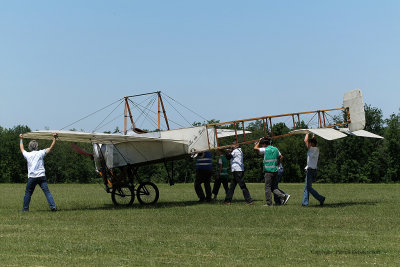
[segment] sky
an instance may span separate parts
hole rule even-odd
[[[274,1],[223,1],[176,1],[172,0],[148,1],[121,0],[113,1],[89,0],[51,1],[6,1],[0,0],[0,125],[3,129],[25,124],[33,130],[70,128],[93,131],[102,120],[90,117],[74,125],[70,124],[126,96],[157,91],[161,91],[171,103],[181,103],[174,107],[166,103],[167,113],[184,106],[180,113],[190,122],[212,119],[227,121],[263,116],[341,107],[344,92],[358,88],[362,90],[365,103],[382,110],[384,118],[399,113],[400,100],[400,1],[351,0],[323,1],[292,0]],[[121,114],[121,119],[114,120],[100,131],[112,130],[116,126],[123,127],[123,105],[102,117],[114,118]],[[179,121],[179,116],[168,115],[169,119]],[[142,106],[151,100],[143,99]]]

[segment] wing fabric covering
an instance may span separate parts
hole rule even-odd
[[[128,135],[114,134],[96,133],[92,133],[73,131],[59,131],[55,130],[51,131],[36,131],[23,134],[24,138],[35,139],[53,140],[52,132],[57,132],[59,141],[80,142],[86,143],[107,144],[115,144],[127,142],[147,142],[161,139],[159,137],[145,134],[139,135]],[[182,140],[169,139],[165,139],[165,141],[178,142]]]
[[[106,161],[107,167],[112,168],[122,166],[129,164],[137,164],[146,162],[159,160],[165,158],[175,157],[186,154],[188,150],[188,143],[184,140],[170,139],[161,137],[161,133],[154,133],[135,135],[107,134],[97,133],[91,133],[71,131],[37,131],[24,134],[24,138],[52,140],[53,138],[52,132],[57,132],[59,140],[62,141],[90,143],[94,144],[95,157],[98,153],[102,153]],[[96,148],[98,143],[100,151]]]
[[[347,128],[340,128],[339,130],[342,132],[346,133],[346,134],[355,136],[371,138],[383,139],[384,137],[377,135],[373,133],[369,132],[365,130],[360,130],[352,132]]]
[[[383,139],[383,137],[369,132],[364,130],[360,130],[352,132],[347,128],[341,128],[338,130],[330,128],[320,128],[316,129],[304,129],[294,130],[289,133],[296,134],[301,134],[312,133],[318,136],[327,140],[334,140],[342,138],[347,136],[348,135],[363,137],[372,138],[376,138]]]
[[[301,134],[312,133],[321,137],[327,140],[334,140],[346,137],[347,135],[339,131],[335,130],[331,128],[320,128],[316,129],[304,129],[294,130],[289,133],[296,134]]]
[[[53,132],[58,132],[58,140],[63,141],[90,143],[94,144],[94,155],[98,157],[100,152],[104,156],[107,166],[111,168],[133,164],[137,164],[177,157],[197,152],[204,151],[217,147],[215,133],[213,129],[209,129],[205,126],[193,127],[180,129],[140,134],[136,134],[130,131],[127,135],[117,134],[92,133],[73,131],[58,131],[54,130],[44,131],[37,131],[24,134],[24,138],[53,140]],[[235,131],[218,129],[218,138],[235,135]],[[100,148],[99,152],[97,144]]]
[[[349,109],[350,118],[349,129],[352,133],[353,132],[364,129],[366,124],[365,117],[364,103],[363,100],[362,93],[360,89],[356,89],[345,93],[343,99],[343,107],[345,107]]]

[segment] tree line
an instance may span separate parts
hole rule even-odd
[[[329,141],[317,137],[320,154],[318,169],[318,181],[329,183],[395,183],[400,181],[400,113],[391,115],[384,120],[381,109],[367,105],[365,107],[367,124],[365,130],[381,135],[385,139],[376,139],[351,136],[337,140]],[[94,163],[92,159],[79,154],[72,150],[70,142],[57,142],[53,151],[45,160],[46,173],[49,183],[92,183],[101,182],[101,177],[96,173]],[[19,143],[18,134],[31,131],[29,127],[20,125],[9,129],[0,126],[0,183],[22,183],[27,181],[27,169],[26,162],[19,149]],[[294,135],[286,138],[275,139],[274,144],[281,152],[284,157],[283,163],[284,169],[283,182],[304,182],[304,168],[306,164],[306,148],[303,140],[305,135]],[[166,182],[169,176],[173,176],[174,182],[193,182],[195,177],[195,159],[189,157],[164,164],[156,164],[140,167],[137,174],[143,180],[151,180],[155,182]],[[262,167],[262,158],[253,149],[253,144],[242,145],[245,167],[245,178],[247,182],[259,182],[263,180]],[[256,122],[247,126],[254,136],[263,137],[262,122]],[[273,130],[276,135],[288,133],[291,129],[283,123],[273,125]],[[39,140],[39,148],[47,148],[51,141]],[[91,144],[78,144],[87,151],[92,151]],[[217,157],[214,152],[214,166],[217,167]],[[25,147],[27,150],[28,140],[25,140]],[[206,123],[216,122],[215,119]]]

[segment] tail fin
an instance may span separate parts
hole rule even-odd
[[[352,132],[364,129],[366,123],[365,118],[364,104],[361,90],[359,89],[355,89],[344,94],[343,103],[344,107],[349,109],[349,114],[350,118],[349,129]]]

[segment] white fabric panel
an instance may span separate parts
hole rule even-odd
[[[174,143],[167,141],[155,141],[153,142],[130,142],[113,145],[106,145],[107,147],[106,157],[107,161],[107,166],[110,168],[121,166],[125,166],[127,164],[134,164],[147,162],[161,159],[179,156],[187,154],[187,145],[174,142]]]
[[[333,140],[342,138],[347,136],[347,135],[339,131],[335,130],[331,128],[320,128],[316,129],[301,129],[292,131],[289,133],[300,134],[312,133],[321,137],[327,140]]]
[[[347,136],[347,135],[342,133],[342,132],[335,130],[331,128],[321,128],[317,129],[309,129],[309,131],[327,140],[333,140],[342,138]]]
[[[365,115],[363,99],[361,90],[360,89],[356,89],[345,93],[344,95],[343,102],[343,106],[349,108],[349,111],[351,123],[349,124],[349,128],[351,132],[352,132],[364,129],[365,125]]]
[[[116,144],[126,142],[148,142],[161,139],[167,141],[175,142],[179,142],[181,140],[170,139],[166,139],[155,137],[151,137],[152,133],[130,136],[128,135],[114,134],[94,133],[90,133],[74,131],[58,131],[55,130],[51,131],[38,131],[25,133],[23,138],[53,140],[52,132],[57,132],[60,141],[80,142],[87,143],[112,144]]]
[[[365,130],[359,130],[354,132],[350,132],[349,128],[342,128],[338,129],[342,132],[343,132],[347,134],[362,137],[374,138],[383,139],[384,137],[377,135],[373,133],[369,132]]]

